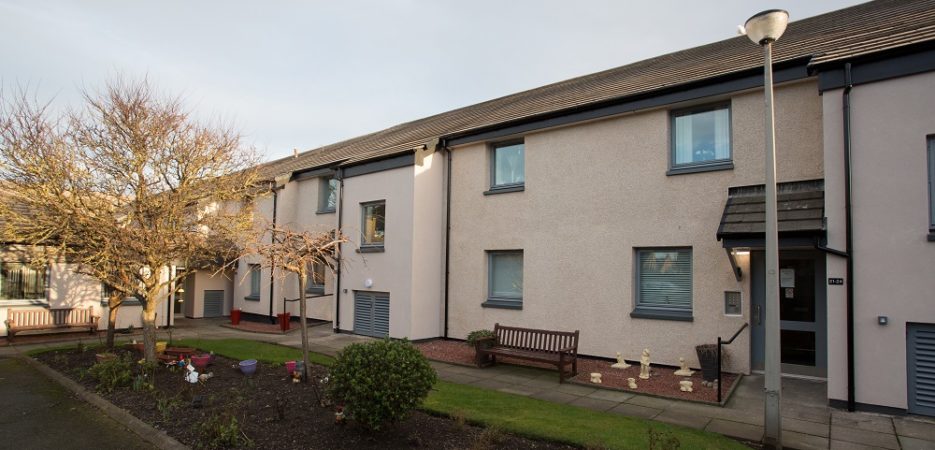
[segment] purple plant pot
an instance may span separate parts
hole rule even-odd
[[[242,361],[239,364],[239,368],[244,375],[250,375],[254,374],[257,368],[257,360],[253,359]]]

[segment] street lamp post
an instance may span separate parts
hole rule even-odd
[[[779,294],[777,197],[776,187],[775,133],[773,98],[772,57],[772,45],[784,32],[788,22],[788,12],[781,10],[768,10],[759,13],[748,19],[744,26],[747,36],[755,43],[763,46],[765,55],[764,70],[765,76],[764,87],[766,118],[765,134],[766,138],[765,167],[766,174],[765,217],[765,257],[766,263],[764,339],[765,343],[764,380],[765,390],[765,430],[764,443],[767,447],[782,448],[780,406],[781,402],[780,339]]]

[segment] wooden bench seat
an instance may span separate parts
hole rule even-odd
[[[93,307],[83,308],[59,308],[55,309],[37,308],[24,309],[8,308],[6,322],[8,340],[12,342],[16,333],[23,331],[48,331],[72,328],[87,328],[91,334],[97,330],[100,317],[95,315]]]
[[[559,382],[563,382],[566,377],[566,366],[571,366],[569,378],[577,375],[577,351],[579,335],[579,331],[568,332],[501,326],[498,322],[494,328],[495,337],[480,339],[476,345],[478,367],[485,367],[496,363],[496,356],[510,357],[555,365],[559,371]]]

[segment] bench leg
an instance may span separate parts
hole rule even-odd
[[[564,358],[564,354],[560,354],[560,358],[558,367],[559,375],[559,382],[561,385],[564,381],[564,369],[565,363]]]
[[[572,377],[576,376],[578,375],[577,364],[577,358],[575,357],[572,364]]]

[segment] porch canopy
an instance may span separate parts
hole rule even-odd
[[[826,230],[824,216],[824,192],[823,179],[781,183],[777,184],[777,198],[779,243],[781,247],[812,247],[824,241]],[[765,248],[765,185],[730,187],[727,200],[717,233],[717,237],[725,249],[742,248]]]

